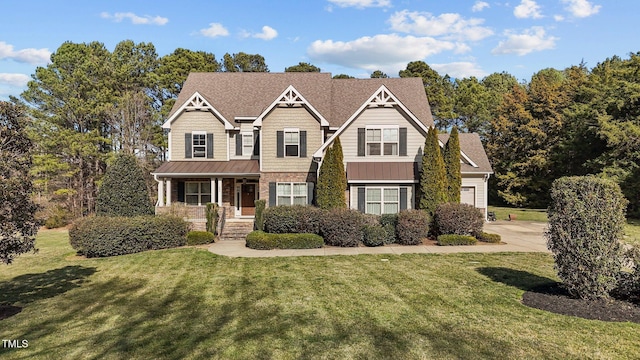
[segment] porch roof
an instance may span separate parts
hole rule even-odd
[[[371,182],[379,181],[386,182],[392,181],[403,182],[414,182],[419,179],[418,164],[415,162],[349,162],[346,169],[347,181],[352,182],[364,181]]]
[[[162,177],[174,177],[197,176],[210,176],[223,175],[227,176],[236,175],[259,175],[260,172],[258,160],[232,160],[228,161],[172,161],[165,163],[151,174]]]

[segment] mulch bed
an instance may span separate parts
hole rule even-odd
[[[640,323],[640,308],[637,304],[624,300],[617,299],[601,300],[588,300],[576,299],[569,296],[568,292],[557,283],[539,287],[526,292],[523,295],[522,303],[530,307],[555,313],[589,319],[613,322],[629,322]]]
[[[13,316],[21,312],[22,308],[17,306],[2,304],[0,304],[0,320]]]

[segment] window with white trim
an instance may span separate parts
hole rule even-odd
[[[205,205],[211,201],[211,182],[210,181],[206,182],[185,182],[185,201],[187,205]]]
[[[201,157],[203,158],[206,157],[206,132],[192,132],[192,157],[196,158]]]
[[[303,182],[304,183],[284,182],[278,182],[276,185],[277,205],[307,205],[307,184]]]
[[[296,130],[290,129],[284,129],[284,152],[285,156],[299,157],[299,130],[295,129]]]
[[[365,213],[378,215],[385,214],[394,214],[399,212],[399,188],[395,187],[366,187],[366,206]]]
[[[371,156],[382,155],[398,155],[399,141],[399,127],[382,127],[370,128],[369,126],[366,130],[366,153]]]
[[[253,133],[242,133],[242,155],[245,156],[251,156],[253,153],[254,142],[253,141]]]

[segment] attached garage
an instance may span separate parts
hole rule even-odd
[[[466,204],[473,205],[471,206],[476,206],[476,198],[475,187],[463,187],[465,186],[461,187],[461,195],[460,202]]]

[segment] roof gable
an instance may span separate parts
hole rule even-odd
[[[307,101],[301,93],[297,91],[293,85],[290,85],[287,89],[270,104],[256,119],[253,124],[256,126],[261,126],[264,118],[274,108],[279,105],[282,105],[290,107],[297,105],[303,106],[310,110],[313,115],[317,117],[320,121],[321,126],[329,126],[328,121],[315,109],[311,103]]]
[[[175,111],[172,114],[162,126],[163,128],[168,129],[171,125],[178,117],[181,114],[185,111],[210,111],[224,123],[226,131],[235,127],[217,110],[197,91]]]

